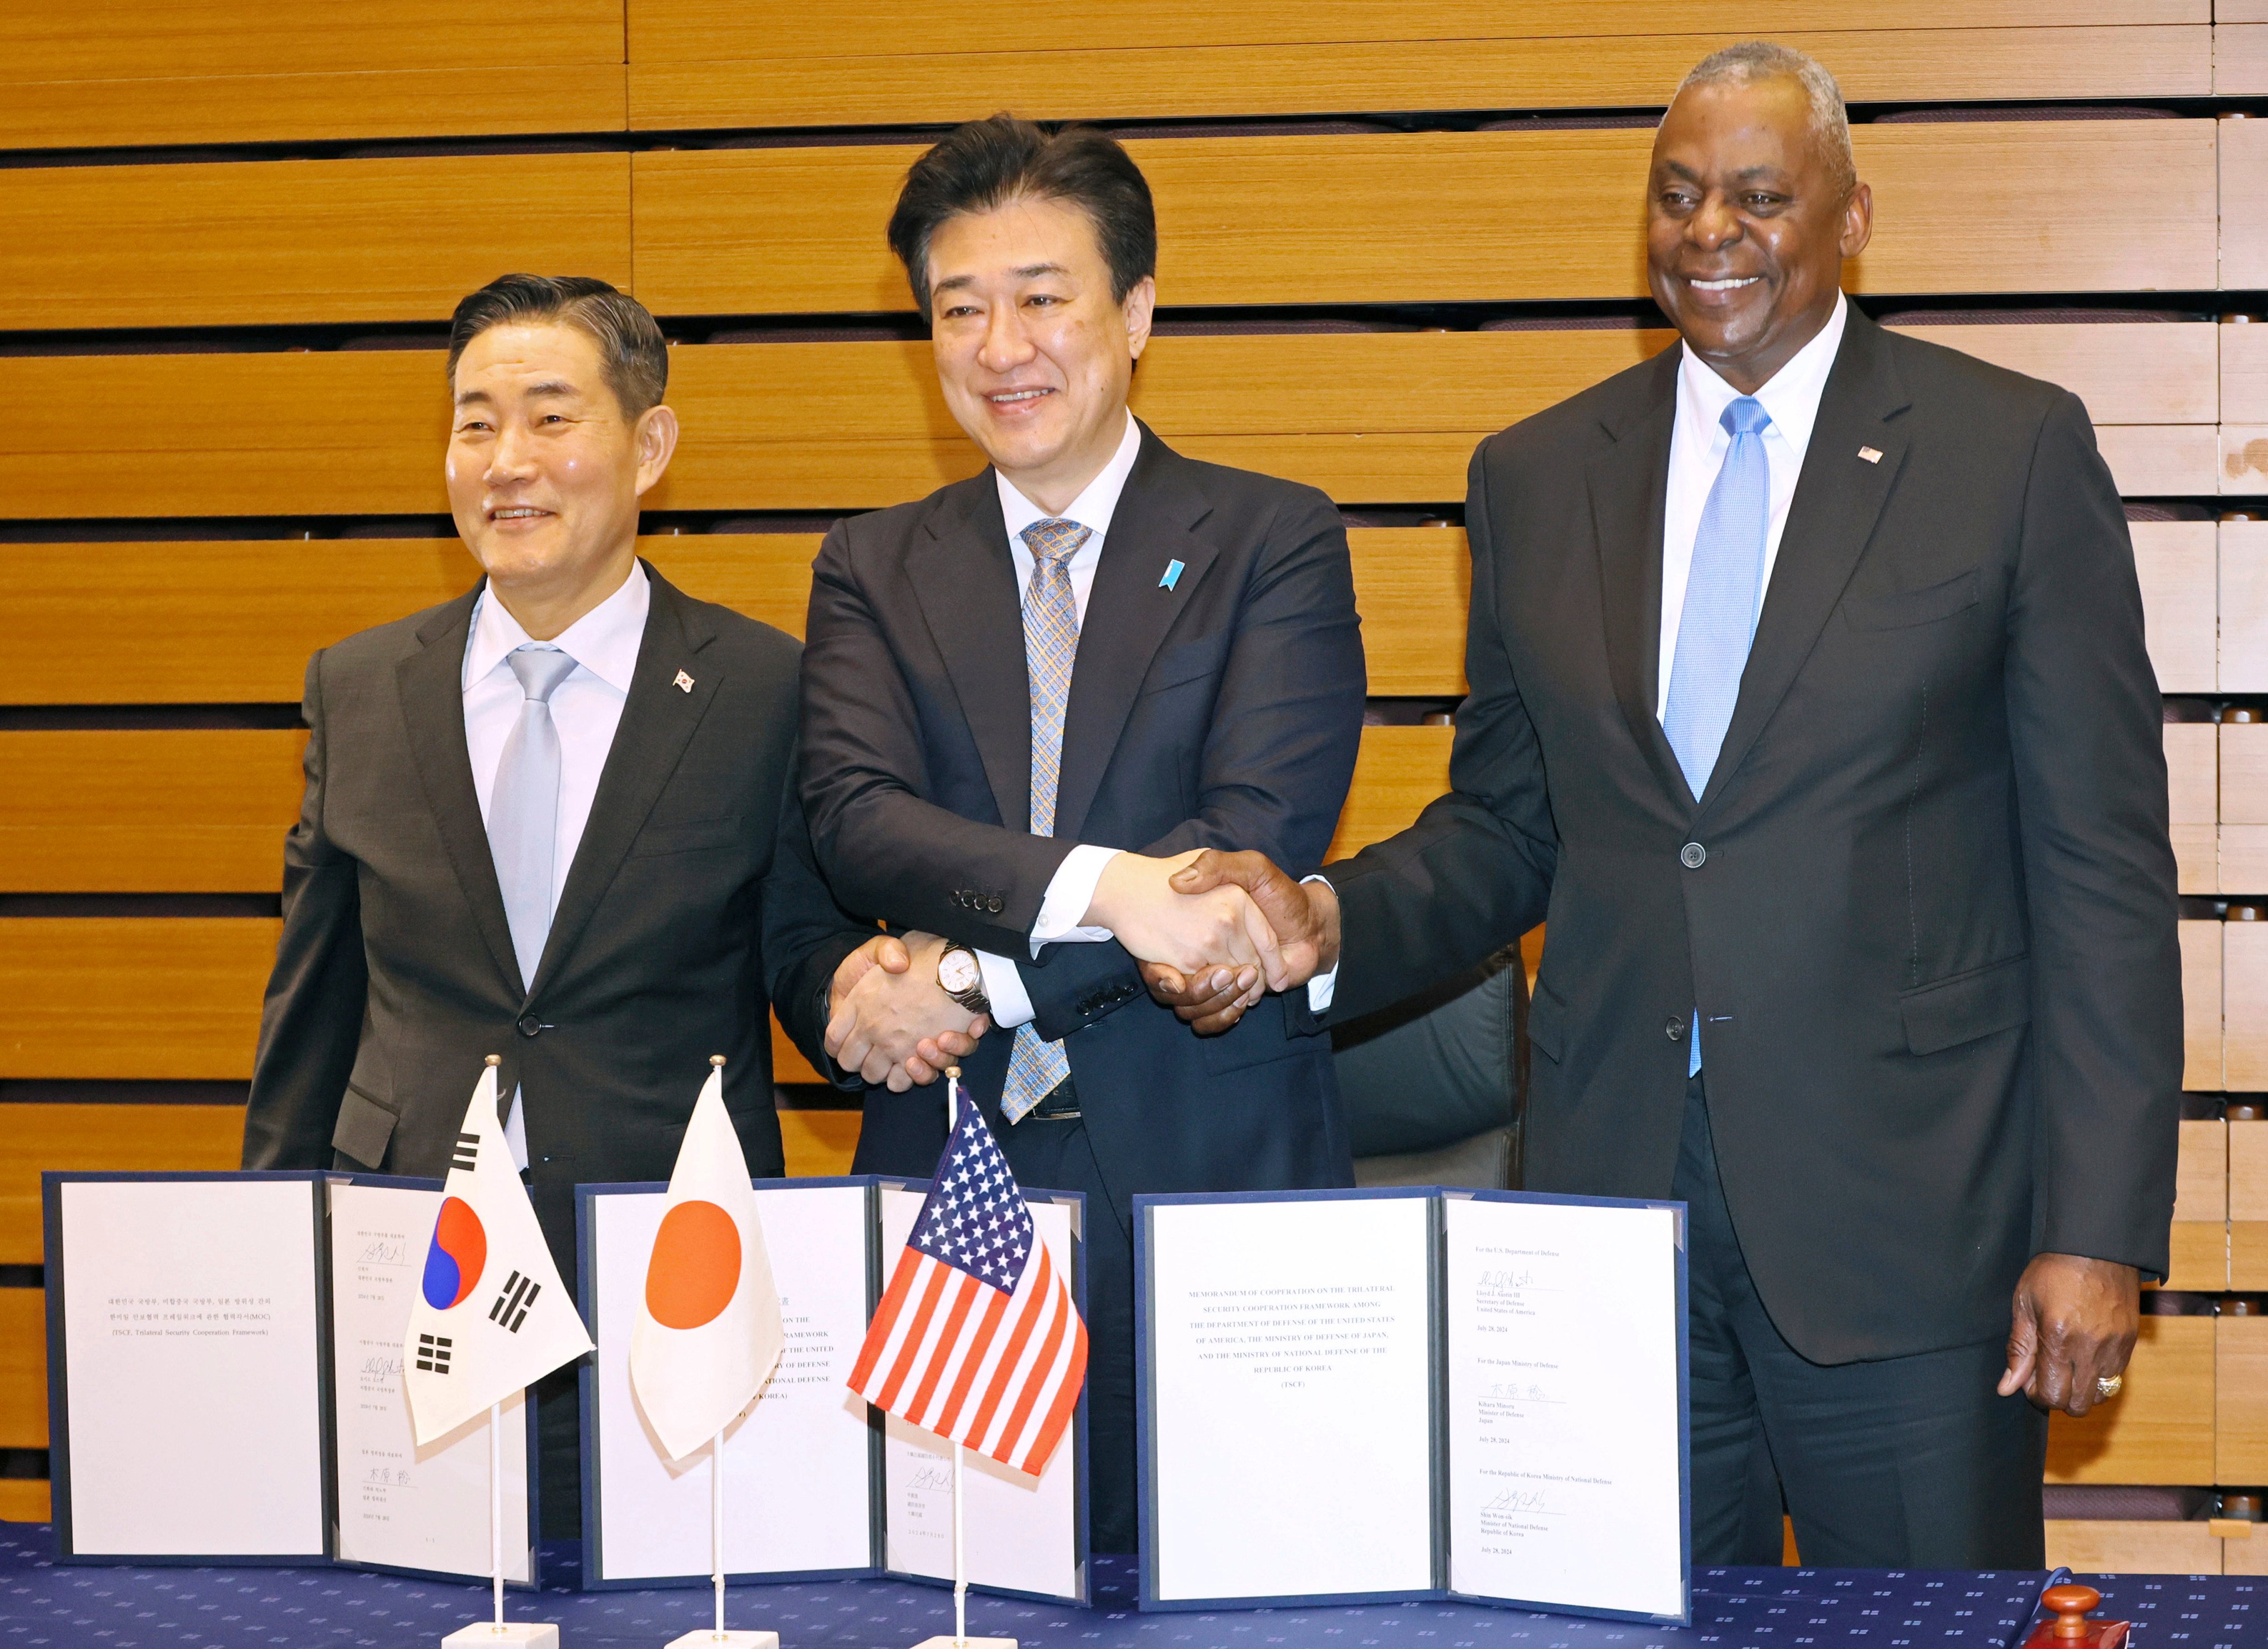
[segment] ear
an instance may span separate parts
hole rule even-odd
[[[1122,306],[1127,329],[1130,357],[1139,360],[1151,336],[1156,298],[1155,277],[1145,276],[1128,293]]]
[[[666,404],[653,407],[639,416],[632,436],[637,458],[637,494],[642,498],[660,481],[669,464],[678,441],[679,423],[674,409]]]
[[[1844,208],[1840,244],[1841,255],[1846,261],[1858,257],[1870,242],[1872,229],[1872,201],[1870,186],[1861,181],[1854,186],[1850,198]]]

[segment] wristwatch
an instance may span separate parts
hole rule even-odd
[[[982,971],[976,955],[966,946],[952,942],[940,953],[938,962],[938,982],[942,990],[969,1012],[990,1016],[992,1005],[983,989]]]

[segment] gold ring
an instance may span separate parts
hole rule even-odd
[[[2106,1377],[2100,1377],[2095,1381],[2095,1391],[2098,1400],[2107,1400],[2117,1395],[2123,1387],[2123,1375],[2112,1375]]]

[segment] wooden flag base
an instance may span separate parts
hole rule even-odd
[[[715,1649],[779,1649],[779,1638],[777,1632],[739,1630],[733,1630],[719,1633],[711,1629],[701,1629],[688,1632],[671,1641],[666,1649],[702,1649],[704,1645]]]
[[[514,1645],[526,1645],[530,1649],[559,1649],[561,1639],[559,1626],[549,1623],[509,1622],[499,1626],[493,1622],[481,1622],[463,1627],[442,1639],[442,1649],[503,1649]]]
[[[959,1640],[949,1635],[939,1635],[922,1641],[913,1649],[1018,1649],[1018,1639],[992,1637],[971,1637]]]

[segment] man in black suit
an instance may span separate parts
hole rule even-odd
[[[1695,1559],[1776,1563],[1783,1494],[1807,1563],[2040,1567],[2044,1408],[2080,1414],[2115,1391],[2138,1330],[2138,1278],[2167,1267],[2182,1047],[2175,893],[2157,696],[2123,508],[2075,396],[1876,327],[1839,294],[1840,269],[1869,239],[1872,201],[1853,173],[1839,92],[1820,65],[1783,48],[1752,43],[1710,57],[1689,77],[1658,131],[1647,204],[1651,287],[1684,344],[1487,440],[1471,465],[1469,681],[1447,795],[1407,830],[1302,888],[1252,856],[1190,866],[1179,886],[1247,885],[1285,942],[1271,983],[1335,968],[1330,1018],[1373,1010],[1549,921],[1533,1010],[1528,1182],[1539,1190],[1683,1198],[1690,1204]],[[1198,1000],[1166,968],[1154,983],[1205,1030],[1239,1012]]]
[[[579,1181],[666,1180],[712,1054],[725,1054],[726,1101],[755,1174],[782,1174],[767,1007],[816,1056],[838,967],[845,988],[872,964],[876,940],[836,909],[814,867],[794,785],[799,646],[771,628],[679,593],[635,556],[639,499],[662,476],[676,441],[663,337],[643,307],[600,281],[512,276],[473,294],[457,309],[449,364],[455,412],[446,469],[455,524],[488,577],[459,600],[342,640],[309,662],[304,813],[286,842],[283,935],[265,1005],[246,1127],[244,1166],[444,1175],[482,1057],[500,1054],[506,1130],[563,1277],[576,1276],[572,1188]],[[577,1501],[573,1369],[541,1390],[546,1530],[571,1534]]]
[[[958,129],[911,168],[889,231],[932,330],[946,401],[992,466],[919,502],[838,523],[817,558],[804,663],[804,798],[820,862],[846,906],[909,929],[909,968],[869,972],[828,1029],[829,1048],[849,1066],[908,1001],[924,1017],[946,992],[1001,1027],[965,1065],[967,1082],[1024,1184],[1087,1191],[1094,1536],[1098,1550],[1135,1549],[1130,1201],[1133,1193],[1342,1185],[1352,1176],[1325,1034],[1288,1034],[1280,1007],[1218,1039],[1200,1042],[1146,999],[1130,947],[1187,961],[1232,956],[1255,995],[1266,929],[1240,889],[1180,895],[1165,879],[1193,849],[1258,843],[1287,865],[1312,869],[1327,848],[1352,773],[1366,685],[1347,543],[1336,507],[1314,490],[1181,458],[1129,414],[1127,391],[1151,329],[1156,238],[1147,184],[1119,144],[1091,130],[1056,134],[1002,116]],[[937,1095],[869,1092],[858,1167],[926,1175],[946,1137]]]

